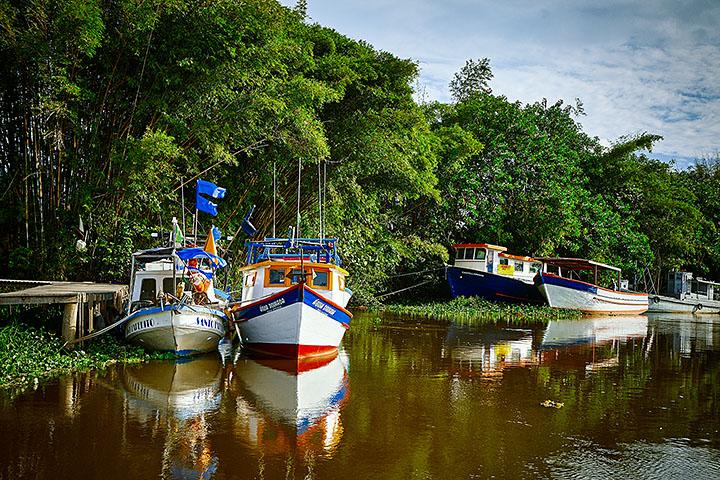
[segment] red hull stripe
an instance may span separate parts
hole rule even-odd
[[[291,358],[298,358],[318,356],[325,356],[337,353],[337,346],[306,345],[286,344],[262,343],[244,343],[243,346],[253,351],[280,357]]]

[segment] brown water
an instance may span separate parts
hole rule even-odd
[[[124,366],[61,378],[19,397],[0,401],[0,478],[117,479],[174,478],[183,479],[370,478],[393,479],[420,478],[720,478],[720,320],[660,317],[622,317],[533,325],[492,325],[473,328],[445,324],[417,325],[406,320],[375,326],[372,317],[357,316],[344,342],[344,351],[330,362],[306,366],[300,374],[287,362],[230,358],[224,366],[216,354],[179,364],[162,362],[139,366]],[[565,404],[560,408],[542,407],[545,400]]]

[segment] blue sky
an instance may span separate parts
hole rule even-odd
[[[558,0],[512,1],[448,0],[307,0],[310,20],[354,38],[365,40],[377,48],[418,62],[421,70],[415,96],[431,100],[449,101],[448,83],[468,58],[489,57],[494,74],[491,86],[494,92],[527,103],[546,98],[552,102],[559,99],[572,103],[578,97],[584,104],[587,116],[579,118],[586,131],[608,145],[622,136],[646,131],[664,136],[664,140],[656,145],[652,156],[665,160],[676,159],[681,168],[699,157],[714,157],[720,150],[720,0],[638,1],[618,0],[584,1]],[[281,0],[284,5],[294,6],[295,0]]]

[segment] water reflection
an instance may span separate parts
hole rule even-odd
[[[571,321],[551,321],[546,325],[536,325],[529,328],[519,328],[515,326],[500,328],[496,326],[473,328],[452,326],[449,330],[446,340],[448,347],[442,354],[454,360],[455,374],[466,376],[498,377],[506,367],[527,367],[553,363],[559,365],[573,366],[589,370],[616,365],[618,346],[631,340],[644,340],[648,334],[648,318],[644,316],[593,316]],[[601,350],[595,348],[608,345],[612,348]]]
[[[478,326],[460,326],[438,321],[367,321],[359,314],[344,341],[345,351],[339,356],[313,365],[232,356],[225,365],[214,355],[179,364],[164,362],[112,368],[64,377],[16,398],[0,398],[0,478],[57,478],[121,480],[140,478],[288,478],[329,479],[341,477],[396,479],[414,478],[653,477],[691,472],[704,478],[720,477],[720,322],[706,318],[662,316],[587,318],[580,321],[537,324],[510,322]],[[548,398],[565,405],[559,409],[540,406]]]
[[[130,417],[143,423],[151,431],[162,428],[164,432],[162,459],[162,477],[176,479],[210,478],[218,468],[218,458],[213,452],[212,443],[208,437],[211,429],[206,415],[220,408],[222,369],[217,357],[213,354],[201,357],[174,362],[156,362],[133,368],[125,368],[120,372],[125,394],[128,413]]]
[[[237,413],[236,420],[236,430],[251,447],[268,455],[278,455],[297,454],[301,456],[316,455],[331,457],[339,444],[343,434],[341,411],[348,399],[349,392],[347,362],[347,356],[343,353],[328,358],[301,362],[277,359],[242,359],[235,364],[232,384],[236,394]]]

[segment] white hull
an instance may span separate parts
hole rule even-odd
[[[537,287],[550,306],[555,308],[579,310],[585,313],[610,314],[639,314],[648,310],[648,295],[608,290],[599,288],[595,291],[584,291],[559,285],[544,283]]]
[[[686,298],[683,300],[671,297],[656,295],[650,296],[649,312],[664,313],[680,313],[701,315],[702,314],[720,314],[720,302],[711,301],[706,299],[702,299]]]
[[[170,351],[180,355],[209,352],[217,350],[218,341],[224,336],[225,331],[223,323],[224,317],[218,312],[206,308],[194,306],[181,306],[183,307],[152,308],[139,311],[135,313],[136,317],[129,320],[126,329],[126,339],[151,350]]]
[[[285,356],[285,350],[290,356],[297,355],[320,355],[335,351],[340,344],[347,328],[342,324],[304,303],[296,302],[253,318],[236,323],[243,345],[254,349]]]

